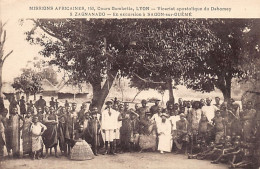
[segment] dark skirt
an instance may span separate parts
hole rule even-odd
[[[66,134],[64,134],[65,130],[65,124],[60,123],[58,127],[58,137],[60,150],[64,152],[65,150],[66,152],[66,144],[64,135]]]
[[[43,134],[43,141],[46,148],[51,148],[57,145],[58,141],[57,126],[56,124],[46,124],[47,129]]]

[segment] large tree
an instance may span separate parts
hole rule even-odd
[[[128,62],[125,54],[131,41],[129,33],[125,27],[134,27],[134,24],[127,20],[94,20],[78,19],[44,20],[38,19],[40,20],[32,20],[35,26],[31,31],[27,32],[27,40],[33,43],[42,45],[44,48],[41,52],[41,54],[47,57],[53,57],[51,63],[57,65],[61,68],[66,70],[72,75],[69,77],[75,81],[90,83],[93,88],[93,96],[92,103],[101,108],[112,85],[114,79],[119,71],[119,65],[118,61]]]
[[[218,38],[218,43],[214,43],[214,48],[204,55],[204,57],[194,57],[193,59],[195,64],[188,70],[184,76],[185,82],[184,84],[189,88],[196,90],[209,92],[216,88],[220,89],[223,94],[225,101],[231,97],[231,84],[233,78],[243,78],[248,75],[248,70],[245,69],[245,63],[249,65],[253,64],[256,58],[251,55],[249,51],[245,47],[249,42],[247,37],[246,39],[248,33],[258,25],[253,24],[254,20],[246,19],[247,20],[237,19],[211,19],[207,21],[210,29],[212,33]],[[257,44],[251,41],[250,48],[255,48]]]
[[[211,31],[205,19],[196,20],[196,19],[170,19],[166,20],[151,20],[147,23],[139,24],[143,28],[138,33],[142,35],[137,40],[135,47],[128,52],[129,57],[134,56],[141,56],[133,58],[135,64],[129,73],[132,83],[131,85],[140,89],[144,89],[151,88],[160,91],[169,90],[169,95],[170,101],[174,102],[173,91],[174,86],[183,83],[183,76],[194,64],[193,57],[203,58],[208,51],[212,50],[213,46],[217,43],[218,39]]]
[[[153,81],[147,87],[151,88],[165,89],[169,89],[171,94],[171,99],[173,102],[172,81],[178,84],[182,74],[187,68],[193,55],[201,56],[208,51],[215,42],[215,37],[211,35],[203,20],[162,20],[156,19],[150,20],[136,19],[92,19],[88,20],[82,19],[40,20],[32,20],[35,26],[32,30],[27,32],[27,40],[32,43],[44,46],[41,54],[48,57],[53,57],[52,63],[57,65],[71,73],[73,79],[90,83],[93,88],[93,103],[101,108],[116,75],[131,78],[133,83],[137,79],[147,82]]]

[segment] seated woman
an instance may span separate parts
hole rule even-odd
[[[143,128],[141,128],[140,132],[139,145],[141,150],[139,151],[142,152],[144,150],[152,149],[154,152],[156,149],[156,127],[154,121],[150,118],[152,117],[151,113],[147,112],[146,111],[145,118],[145,123]]]

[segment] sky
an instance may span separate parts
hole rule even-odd
[[[19,20],[13,19],[11,20],[6,20],[2,21],[5,23],[6,21],[6,24],[4,28],[5,29],[7,34],[6,37],[6,42],[4,46],[5,54],[9,53],[9,51],[13,50],[13,52],[6,60],[3,67],[3,81],[6,82],[12,82],[14,77],[20,76],[18,75],[21,74],[21,68],[25,68],[28,61],[33,59],[35,57],[44,57],[38,54],[41,49],[41,47],[36,45],[32,45],[27,41],[26,40],[26,36],[24,33],[32,28],[32,24],[28,22],[25,22],[22,26]]]

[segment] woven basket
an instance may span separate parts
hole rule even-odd
[[[70,159],[73,160],[83,161],[86,160],[90,160],[94,158],[94,155],[90,147],[86,141],[82,140],[78,141],[77,141],[75,145],[73,147],[70,154]]]
[[[139,145],[141,149],[145,150],[146,149],[156,149],[156,136],[152,135],[140,135],[139,141]]]

